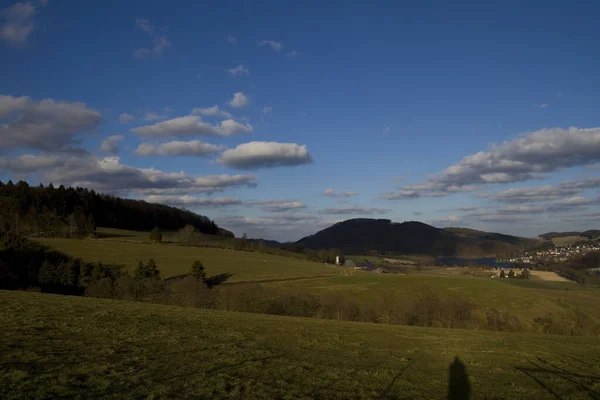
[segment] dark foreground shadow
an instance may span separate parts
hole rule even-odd
[[[465,364],[456,356],[449,368],[449,375],[448,398],[450,400],[459,400],[470,399],[471,395],[471,389],[468,375]]]
[[[205,282],[208,287],[211,288],[220,284],[226,281],[234,275],[229,273],[224,273],[218,275],[212,276],[205,279]]]

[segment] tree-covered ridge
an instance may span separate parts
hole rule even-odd
[[[343,221],[298,241],[304,247],[313,249],[326,248],[338,248],[345,254],[365,254],[370,250],[377,250],[382,253],[399,254],[421,254],[435,256],[456,256],[477,257],[508,254],[533,245],[537,241],[506,235],[458,228],[448,229],[441,229],[416,221],[411,221],[400,223],[395,223],[387,219],[374,219],[358,218]]]
[[[133,230],[148,231],[157,226],[164,230],[176,230],[188,225],[195,227],[199,232],[206,234],[233,236],[231,232],[218,227],[214,222],[207,217],[190,211],[160,204],[153,204],[140,200],[125,199],[105,194],[97,193],[93,190],[61,186],[56,188],[51,184],[47,186],[30,186],[25,182],[21,181],[16,184],[9,180],[6,184],[0,181],[0,231],[25,232],[36,235],[76,233],[82,235],[92,232],[96,226]]]

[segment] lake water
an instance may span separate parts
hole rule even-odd
[[[510,268],[514,267],[514,263],[508,262],[500,262],[496,261],[496,258],[476,258],[476,259],[456,257],[438,257],[437,260],[440,264],[448,266],[459,265],[463,265],[473,263],[495,267]]]

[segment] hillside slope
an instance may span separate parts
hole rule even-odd
[[[21,292],[0,292],[0,316],[3,327],[3,339],[0,343],[0,397],[4,399],[62,397],[111,398],[254,398],[357,399],[388,398],[442,398],[470,392],[472,398],[549,399],[580,399],[600,396],[600,364],[597,357],[598,338],[540,335],[418,328],[212,311],[146,304]]]
[[[406,254],[416,254],[477,257],[512,253],[535,242],[531,240],[512,236],[461,229],[441,229],[419,222],[394,223],[389,220],[381,219],[353,219],[338,223],[313,235],[303,238],[298,242],[306,247],[315,249],[326,248],[338,248],[347,254],[363,254],[372,249],[387,252]]]
[[[233,236],[232,233],[219,227],[207,217],[182,209],[161,204],[148,203],[140,200],[127,199],[99,193],[85,188],[42,186],[30,186],[25,182],[21,181],[14,185],[11,180],[5,184],[0,181],[0,229],[16,232],[28,231],[32,234],[62,230],[68,225],[70,230],[92,231],[95,226],[124,229],[149,231],[157,226],[164,230],[176,230],[191,224],[201,233],[217,235]]]
[[[539,235],[539,237],[549,240],[551,239],[563,237],[572,237],[570,236],[585,238],[590,239],[600,237],[600,230],[590,230],[579,232],[581,231],[557,232],[550,232]]]

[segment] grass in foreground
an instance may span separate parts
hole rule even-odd
[[[63,397],[107,398],[302,398],[307,399],[444,398],[450,386],[457,386],[462,379],[449,375],[449,365],[457,356],[465,367],[473,398],[540,399],[580,399],[600,397],[600,340],[593,338],[570,338],[555,336],[403,327],[221,312],[86,298],[0,291],[0,318],[3,328],[3,339],[0,343],[0,397],[5,399]]]
[[[128,270],[133,271],[140,261],[146,262],[149,258],[154,258],[161,272],[161,277],[165,278],[188,273],[193,261],[200,260],[204,265],[208,275],[215,275],[225,273],[234,274],[230,281],[248,281],[297,278],[301,277],[333,275],[338,273],[339,269],[319,263],[293,258],[253,252],[237,251],[229,249],[220,249],[178,246],[163,244],[131,243],[111,241],[45,238],[36,240],[49,247],[89,262],[115,263],[125,265]]]

